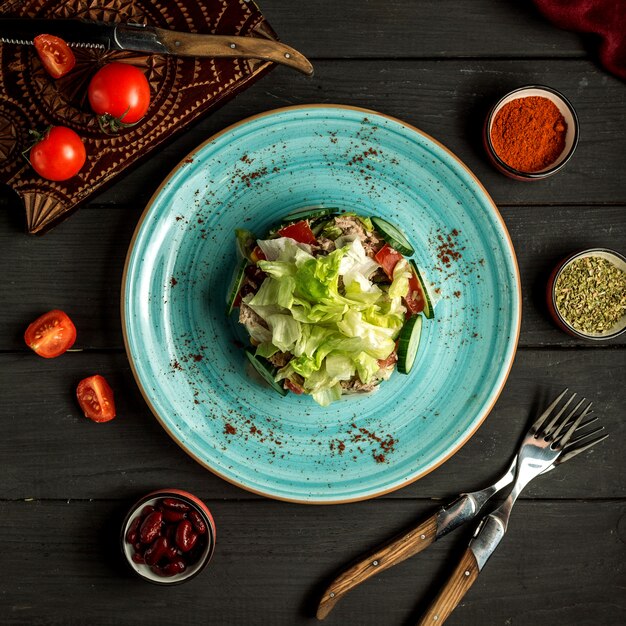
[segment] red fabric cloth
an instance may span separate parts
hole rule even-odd
[[[598,34],[602,39],[599,52],[600,61],[607,70],[626,81],[626,0],[534,0],[535,4],[542,14],[561,28],[574,31]]]

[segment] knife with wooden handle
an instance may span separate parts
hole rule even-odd
[[[0,42],[9,44],[32,45],[36,36],[42,34],[54,35],[61,38],[71,47],[134,51],[146,53],[182,56],[225,58],[252,58],[265,60],[290,67],[310,76],[314,73],[311,63],[298,51],[286,45],[270,39],[250,37],[186,33],[133,23],[111,23],[74,19],[12,18],[0,18]]]

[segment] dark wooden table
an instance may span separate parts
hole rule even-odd
[[[440,500],[487,483],[503,469],[527,423],[538,396],[569,385],[593,400],[612,437],[604,444],[530,486],[515,509],[507,538],[448,623],[452,624],[626,624],[626,484],[624,473],[624,407],[626,403],[626,338],[602,344],[579,342],[554,328],[542,302],[547,273],[561,256],[580,247],[603,246],[626,250],[626,85],[598,68],[579,36],[554,29],[536,13],[529,1],[463,0],[432,2],[358,0],[301,2],[266,0],[261,5],[280,37],[307,53],[317,68],[313,80],[280,68],[132,172],[42,239],[22,235],[20,215],[4,193],[0,222],[0,297],[1,478],[0,622],[4,624],[311,624],[320,589],[341,565],[435,509]],[[144,403],[132,377],[122,343],[119,300],[122,266],[134,226],[149,196],[177,161],[211,134],[244,117],[284,105],[318,102],[355,104],[402,118],[442,141],[477,174],[499,206],[515,244],[522,276],[523,324],[516,360],[502,396],[478,433],[446,464],[411,486],[373,501],[326,507],[296,505],[263,499],[224,482],[192,461],[165,434]],[[120,516],[135,498],[164,485],[188,489],[208,502],[218,526],[218,547],[210,568],[188,584],[164,590],[128,576],[115,546]],[[581,119],[581,142],[566,170],[543,183],[525,184],[506,179],[488,166],[479,137],[488,105],[510,88],[529,83],[548,84],[570,97]],[[343,600],[328,619],[328,624],[413,624],[466,545],[469,529],[453,534],[424,553],[375,578]],[[80,330],[81,351],[48,362],[26,350],[21,335],[28,322],[51,307],[69,311]],[[82,418],[73,398],[76,381],[96,371],[106,376],[116,391],[119,418],[107,425],[96,426]]]

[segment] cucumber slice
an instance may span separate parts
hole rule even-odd
[[[326,218],[335,213],[336,213],[336,209],[332,208],[318,207],[304,207],[306,208],[299,209],[287,215],[284,219],[283,226],[295,222],[303,220],[309,220],[309,222],[317,220],[321,218]]]
[[[405,255],[413,255],[415,250],[409,242],[406,237],[397,227],[383,219],[378,217],[372,217],[371,220],[374,225],[388,244],[399,252]]]
[[[434,311],[433,300],[430,294],[427,286],[421,275],[417,265],[413,259],[409,260],[412,269],[417,279],[423,294],[425,302],[423,313],[426,318],[430,319],[434,319]]]
[[[256,356],[251,348],[246,348],[245,352],[247,357],[255,369],[268,384],[277,392],[281,395],[286,396],[288,392],[279,383],[274,380],[274,377],[277,371],[277,368],[271,364],[268,360],[262,357]]]
[[[237,269],[233,278],[227,299],[227,307],[226,312],[227,316],[230,315],[235,307],[235,303],[236,299],[245,277],[245,270],[249,263],[247,260],[244,260]]]
[[[416,357],[420,341],[423,319],[421,315],[415,315],[407,320],[400,333],[398,341],[398,349],[397,347],[398,359],[397,368],[400,373],[407,374],[411,371]]]
[[[250,259],[250,254],[256,246],[256,236],[251,231],[244,229],[235,229],[236,234],[237,248],[241,256],[246,259]]]

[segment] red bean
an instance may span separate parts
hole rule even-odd
[[[164,508],[163,513],[164,520],[167,522],[177,522],[185,518],[187,514],[186,512],[180,511]]]
[[[139,517],[141,518],[145,518],[146,517],[155,510],[155,507],[151,505],[148,505],[144,506],[141,512]]]
[[[198,539],[198,535],[193,530],[191,522],[187,520],[183,520],[178,525],[176,529],[175,540],[176,545],[184,552],[187,552],[192,549]]]
[[[174,545],[170,545],[167,549],[164,555],[164,558],[170,561],[174,559],[178,556],[180,556],[179,552]]]
[[[141,542],[145,544],[151,544],[161,533],[161,529],[163,518],[161,511],[153,511],[146,517],[140,527],[139,536]]]
[[[172,576],[184,572],[186,568],[185,562],[181,559],[177,559],[169,563],[162,568],[163,576]]]
[[[163,557],[168,549],[168,543],[166,538],[160,535],[146,550],[144,554],[144,559],[147,565],[151,566],[157,564],[159,560]]]
[[[192,510],[189,513],[189,519],[197,533],[201,535],[206,532],[206,525],[204,521],[200,515],[196,511]]]
[[[141,522],[141,519],[138,515],[131,523],[128,529],[126,536],[126,541],[132,544],[136,543],[138,539],[138,529]]]
[[[136,552],[131,557],[134,562],[138,564],[143,564],[144,562],[144,558],[140,553]]]
[[[163,506],[169,509],[177,511],[182,511],[184,512],[189,511],[190,507],[189,505],[185,503],[180,500],[172,498],[166,498],[162,500]]]

